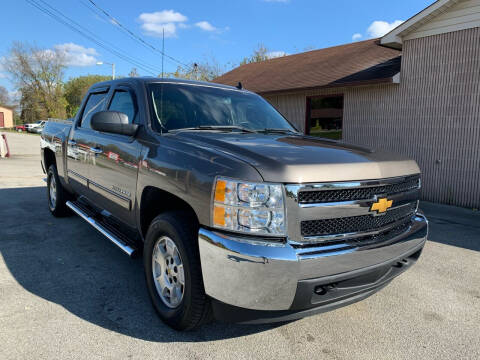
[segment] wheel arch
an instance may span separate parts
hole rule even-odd
[[[56,166],[56,159],[55,155],[53,151],[47,148],[44,149],[43,157],[43,161],[45,169],[45,172],[48,173],[48,170],[49,168],[52,164]]]
[[[189,214],[193,218],[197,225],[199,224],[199,220],[195,211],[186,201],[175,195],[169,192],[153,186],[148,186],[143,189],[140,199],[139,214],[140,231],[143,238],[145,239],[148,228],[153,219],[162,213],[169,211],[183,211]]]

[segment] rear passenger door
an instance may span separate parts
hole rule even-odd
[[[135,218],[132,210],[135,200],[138,165],[141,146],[135,137],[102,132],[95,132],[95,161],[91,167],[90,182],[90,188],[95,194],[95,202],[100,206],[128,225],[135,226]],[[114,87],[111,95],[107,109],[121,112],[127,115],[130,123],[137,123],[138,113],[138,106],[134,89],[125,85]]]
[[[108,92],[108,88],[99,88],[91,91],[88,95],[77,117],[75,125],[67,141],[67,161],[68,181],[77,194],[88,196],[88,180],[90,176],[90,166],[95,159],[92,149],[95,147],[94,132],[91,128],[90,124],[92,116],[99,111],[104,110],[106,103]]]

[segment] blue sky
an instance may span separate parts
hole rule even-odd
[[[92,0],[112,15],[124,26],[158,49],[162,47],[161,34],[165,30],[165,52],[184,63],[200,62],[214,58],[221,64],[238,64],[243,57],[250,54],[260,42],[272,51],[272,56],[281,53],[289,54],[362,40],[377,36],[431,4],[434,0],[408,0],[396,1],[374,0],[338,0],[334,1],[318,0],[187,0],[138,0],[132,1]],[[44,48],[56,48],[64,51],[71,64],[66,72],[66,77],[98,73],[108,75],[111,71],[110,66],[97,66],[96,61],[115,62],[117,74],[126,75],[135,66],[141,75],[152,75],[147,70],[118,57],[52,19],[24,0],[3,0],[2,13],[10,15],[2,18],[0,57],[6,56],[12,41],[27,41]],[[31,0],[43,5],[47,4],[79,23],[94,34],[97,39],[107,42],[123,54],[139,62],[153,73],[161,72],[161,55],[146,48],[131,38],[109,19],[96,11],[88,0]],[[0,67],[0,84],[13,91],[13,86]],[[164,71],[169,72],[176,70],[176,63],[166,58]]]

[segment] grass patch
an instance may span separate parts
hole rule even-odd
[[[312,128],[310,131],[310,135],[313,136],[326,138],[336,140],[341,140],[342,138],[342,130],[324,130]]]

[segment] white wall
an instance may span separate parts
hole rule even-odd
[[[476,27],[480,27],[480,0],[463,0],[445,10],[446,11],[436,16],[413,31],[404,36],[402,40],[409,40],[434,35],[455,31],[467,29]]]

